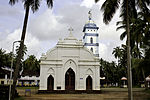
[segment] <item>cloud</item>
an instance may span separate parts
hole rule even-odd
[[[99,43],[99,52],[100,58],[103,58],[104,60],[111,61],[116,61],[116,59],[115,59],[113,55],[112,57],[112,52],[109,52],[113,50],[113,49],[110,45],[112,44],[109,44]]]
[[[10,31],[14,31],[14,29],[17,29],[22,23],[22,19],[24,15],[24,11],[22,6],[18,6],[18,4],[13,6],[13,7],[7,3],[9,2],[5,0],[1,1],[0,2],[0,31],[6,34],[6,33],[8,30],[10,34]]]
[[[12,49],[12,45],[14,41],[18,41],[20,39],[20,35],[21,31],[20,29],[16,29],[14,32],[7,34],[9,35],[5,37],[7,38],[0,40],[0,48],[2,48],[8,51],[11,51]]]
[[[87,6],[85,7],[90,8],[96,3],[94,1],[96,0],[83,0],[83,3],[82,1],[81,6]]]
[[[68,30],[69,26],[73,27],[74,31],[73,30],[73,35],[79,39],[82,39],[83,35],[83,32],[82,32],[84,24],[88,21],[88,12],[91,8],[92,10],[92,17],[94,21],[99,27],[99,42],[100,58],[103,58],[110,61],[115,60],[112,54],[112,52],[113,48],[125,42],[119,40],[119,37],[122,31],[122,30],[116,32],[116,20],[119,20],[118,16],[119,14],[117,13],[112,20],[109,25],[105,25],[103,22],[103,18],[102,13],[100,10],[100,6],[103,2],[98,2],[98,4],[94,4],[94,0],[83,0],[82,2],[78,0],[74,5],[73,0],[69,1],[69,5],[65,0],[65,4],[61,5],[60,1],[58,5],[58,0],[57,0],[53,3],[57,3],[57,7],[54,7],[54,10],[46,9],[48,10],[41,10],[44,12],[36,14],[36,18],[35,16],[34,18],[32,14],[30,14],[30,19],[28,25],[26,38],[25,43],[27,45],[28,51],[28,55],[33,54],[37,56],[39,58],[42,52],[43,53],[44,53],[49,49],[55,46],[59,38],[63,38],[67,37],[69,33]],[[0,48],[3,48],[7,50],[11,51],[13,41],[20,39],[21,32],[21,28],[17,29],[13,29],[15,30],[13,32],[7,31],[7,35],[2,35],[3,32],[0,32],[0,36],[4,37],[5,38],[0,38]],[[21,23],[22,21],[19,20]],[[17,20],[17,19],[18,18],[14,19]]]
[[[59,37],[61,36],[61,30],[64,29],[65,25],[60,23],[59,24],[59,20],[63,17],[59,16],[55,16],[49,8],[48,10],[47,10],[42,14],[37,17],[38,18],[33,19],[29,25],[29,32],[33,33],[31,34],[33,35],[39,39],[43,41],[44,40],[55,40]]]
[[[40,51],[42,47],[40,41],[31,34],[28,32],[26,34],[25,40],[25,44],[27,47],[27,51],[28,49],[27,54],[28,55],[35,55],[39,58],[42,52]],[[21,31],[23,30],[19,29],[16,29],[14,32],[10,33],[9,34],[5,39],[1,40],[0,41],[0,48],[2,48],[6,50],[8,52],[12,51],[12,46],[14,41],[19,41],[21,36]],[[17,45],[19,45],[19,43],[15,43],[14,49]]]
[[[12,16],[10,17],[15,17],[23,13],[20,9],[14,8],[12,10],[12,6],[11,8],[9,4],[9,6],[3,5],[1,5],[0,8],[0,14],[1,16],[0,17],[7,17]]]

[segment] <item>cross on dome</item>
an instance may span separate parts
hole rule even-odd
[[[89,15],[89,20],[93,19],[92,18],[92,14],[90,9],[88,13]]]
[[[73,28],[71,26],[68,30],[69,32],[70,30],[70,32],[69,36],[73,36],[72,35]]]
[[[68,30],[70,31],[71,34],[73,30],[73,29],[71,26]]]

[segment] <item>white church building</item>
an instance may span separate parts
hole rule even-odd
[[[40,59],[41,60],[40,67],[40,85],[39,90],[100,90],[100,73],[99,52],[98,47],[99,49],[98,36],[98,28],[91,18],[91,14],[89,11],[89,18],[88,23],[84,25],[83,32],[84,32],[83,41],[81,40],[76,39],[72,34],[73,29],[72,31],[71,27],[70,30],[69,36],[64,39],[59,39],[59,40],[55,47],[46,52],[46,54],[42,54],[42,55]]]

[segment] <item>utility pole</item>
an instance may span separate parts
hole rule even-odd
[[[13,42],[12,53],[11,66],[10,74],[9,85],[9,100],[11,99],[11,83],[12,77],[12,73],[13,69],[12,71],[13,63],[13,59],[14,51],[14,47],[15,43],[20,42],[22,41],[15,41]]]

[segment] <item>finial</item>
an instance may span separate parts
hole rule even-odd
[[[69,32],[70,30],[70,32],[69,36],[73,36],[72,35],[73,28],[71,26],[68,30]]]
[[[93,19],[92,18],[92,14],[90,9],[88,13],[89,15],[89,20]]]

